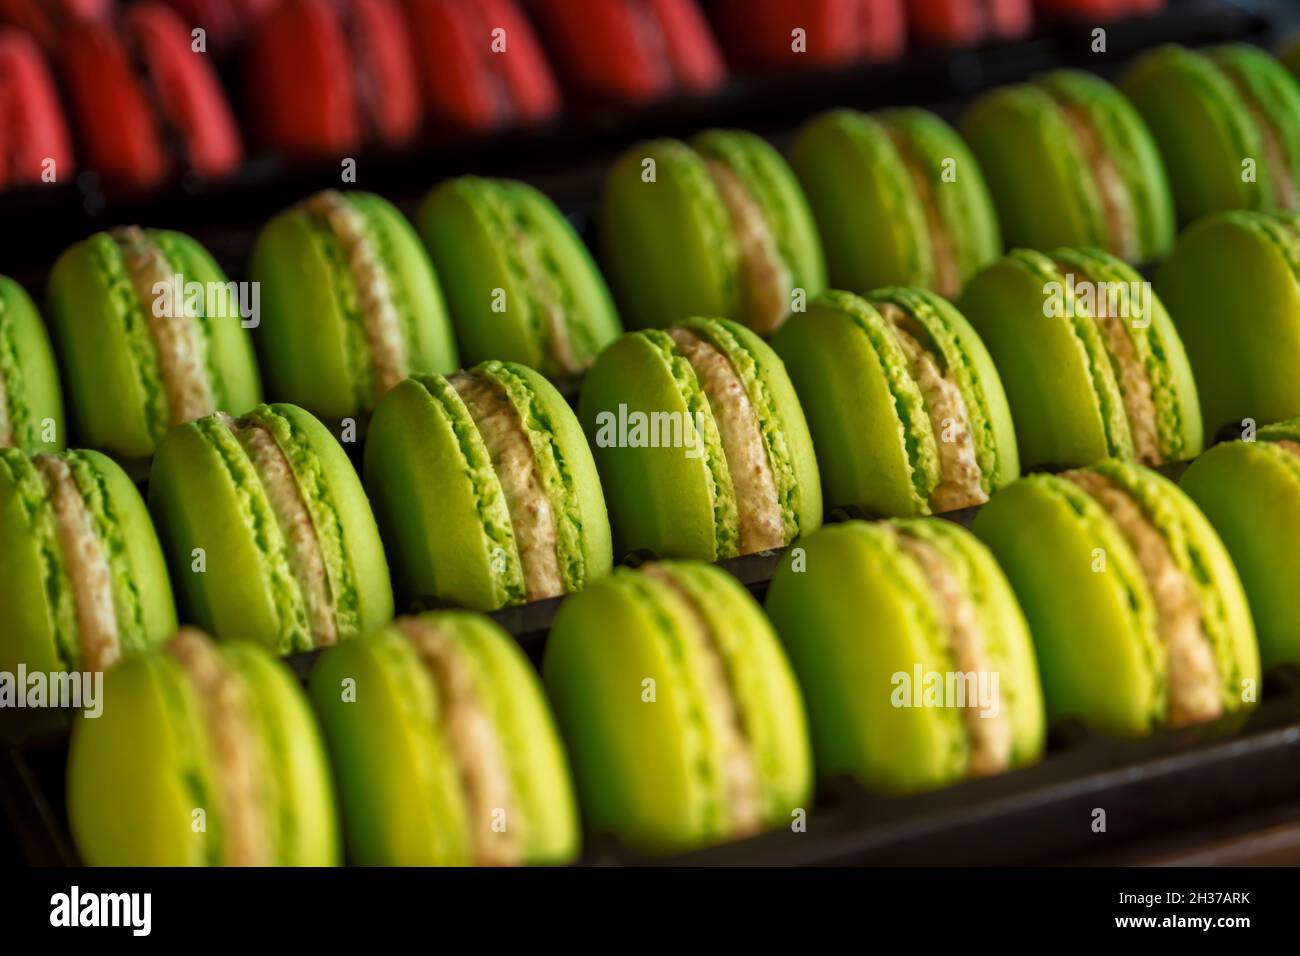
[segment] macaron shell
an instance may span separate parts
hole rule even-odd
[[[511,602],[512,593],[521,598],[523,585],[516,550],[505,542],[495,542],[485,531],[479,501],[458,432],[477,434],[467,412],[461,407],[463,418],[455,421],[422,383],[410,378],[393,388],[378,405],[368,431],[364,465],[365,483],[392,562],[393,582],[402,608],[418,597],[438,595],[460,606],[487,611]],[[493,559],[498,547],[509,564],[503,566]],[[499,484],[493,475],[481,479],[499,488]],[[444,476],[437,482],[428,481],[430,475]]]
[[[98,448],[125,460],[145,458],[154,453],[155,439],[145,411],[147,394],[130,347],[126,320],[117,301],[107,293],[99,260],[104,244],[113,241],[102,233],[66,250],[55,263],[49,282],[47,317],[66,386],[73,441]]]
[[[730,338],[743,352],[741,362],[752,362],[754,372],[771,401],[772,428],[779,432],[791,463],[796,504],[795,515],[800,535],[810,533],[820,526],[823,518],[823,504],[820,474],[812,439],[802,407],[784,364],[772,347],[753,331],[736,321],[692,319],[680,324],[718,346],[724,336]],[[729,356],[734,368],[738,359]]]
[[[253,251],[250,276],[261,288],[262,320],[254,335],[267,393],[273,398],[290,399],[326,419],[338,419],[354,413],[360,396],[348,360],[348,323],[340,310],[335,290],[336,275],[316,238],[314,229],[305,212],[294,208],[276,216],[262,229]],[[311,316],[310,331],[301,326],[299,316]]]
[[[20,400],[25,411],[26,427],[32,440],[19,440],[16,444],[23,445],[30,453],[56,452],[66,447],[67,432],[59,377],[54,355],[44,324],[35,306],[20,285],[0,275],[0,349],[7,350],[8,358],[0,356],[0,379],[6,378],[6,367],[11,361],[21,381],[19,397],[7,391],[13,387],[9,382],[0,385],[6,392],[12,429],[15,397]],[[44,441],[47,423],[52,425],[52,440]]]
[[[149,506],[170,567],[184,619],[199,625],[219,638],[229,636],[262,641],[278,653],[294,650],[281,635],[279,607],[252,524],[239,498],[239,487],[223,460],[196,423],[187,423],[170,431],[154,456],[149,485]]]
[[[743,183],[748,193],[762,209],[783,261],[790,270],[794,288],[803,290],[808,297],[825,289],[827,280],[825,261],[812,212],[792,171],[778,152],[762,138],[750,133],[737,131],[710,130],[693,137],[690,145],[703,156],[724,163]]]
[[[195,810],[216,813],[212,804],[215,767],[201,739],[202,714],[198,702],[176,663],[162,654],[125,662],[104,677],[101,716],[77,718],[70,740],[67,774],[68,813],[72,835],[84,862],[92,866],[195,866],[218,861],[219,851],[206,829],[194,827]]]
[[[739,252],[730,215],[701,157],[683,143],[671,140],[657,140],[632,147],[619,158],[606,179],[599,230],[602,262],[627,328],[665,327],[693,315],[732,316],[738,313],[741,299]],[[652,160],[654,180],[646,181],[650,174]]]
[[[400,289],[401,302],[410,313],[407,362],[410,374],[452,372],[460,366],[454,332],[437,275],[416,231],[403,215],[391,204],[377,195],[364,192],[352,192],[348,196],[350,202],[364,215],[387,264],[393,269],[393,280]]]
[[[823,781],[847,773],[886,793],[927,789],[959,778],[965,766],[965,733],[958,714],[949,708],[898,708],[891,703],[894,673],[911,674],[918,662],[924,671],[950,672],[956,669],[943,647],[938,617],[928,603],[919,571],[905,564],[879,531],[865,524],[828,525],[784,559],[769,589],[765,608],[783,642],[807,699],[818,774]]]
[[[1003,245],[1001,230],[986,178],[975,155],[956,131],[936,115],[923,109],[908,108],[887,110],[876,115],[883,123],[906,142],[912,158],[932,187],[937,214],[945,226],[962,282],[1002,253]]]
[[[1263,183],[1268,189],[1267,207],[1293,212],[1300,211],[1300,85],[1272,55],[1250,44],[1234,43],[1210,49],[1208,54],[1220,70],[1247,92],[1248,100],[1263,118],[1275,136],[1284,159],[1283,163],[1270,165]],[[1255,157],[1262,165],[1270,160],[1265,157]]]
[[[925,215],[906,164],[881,124],[871,117],[848,110],[836,110],[813,120],[800,131],[790,149],[790,162],[814,213],[826,257],[830,287],[862,292],[890,283],[929,287],[937,280]]]
[[[271,782],[265,790],[275,795],[269,808],[276,821],[274,857],[277,866],[333,866],[341,863],[342,843],[333,782],[322,737],[311,708],[293,672],[267,655],[261,648],[236,642],[223,647],[223,659],[244,685],[251,720],[262,737],[264,764],[261,769]]]
[[[436,729],[438,706],[433,686],[413,646],[396,630],[386,629],[356,640],[344,642],[321,654],[310,677],[310,696],[331,755],[345,829],[349,861],[362,865],[468,865],[471,860],[466,805],[450,754]]]
[[[614,553],[618,557],[644,547],[659,556],[715,560],[720,557],[707,453],[701,445],[693,449],[678,447],[620,447],[617,442],[607,445],[601,435],[603,416],[616,423],[621,417],[621,405],[626,407],[629,422],[633,414],[667,414],[684,422],[690,421],[690,412],[662,352],[642,335],[628,333],[606,349],[586,376],[580,396],[579,414],[601,477],[612,524]]]
[[[1251,157],[1263,164],[1263,141],[1246,105],[1227,77],[1205,55],[1171,45],[1143,54],[1126,70],[1120,85],[1142,115],[1165,161],[1180,223],[1188,223],[1217,210],[1266,207],[1269,195],[1261,182],[1243,182],[1242,161]],[[1268,172],[1261,168],[1260,178]]]
[[[800,400],[817,453],[826,510],[856,505],[878,515],[903,515],[924,513],[928,506],[915,485],[905,426],[890,386],[893,376],[871,341],[851,315],[832,298],[812,302],[806,312],[794,314],[775,335],[772,346],[784,362]],[[923,416],[916,391],[917,407],[910,411]]]
[[[0,670],[15,674],[21,662],[31,671],[51,672],[67,669],[68,663],[56,640],[56,632],[46,594],[42,552],[39,540],[28,528],[28,513],[21,488],[0,449],[0,605],[6,609],[0,624]]]
[[[1300,242],[1285,223],[1251,213],[1228,213],[1208,218],[1183,232],[1173,253],[1157,273],[1156,289],[1174,319],[1195,375],[1206,435],[1215,436],[1228,424],[1238,428],[1247,417],[1262,425],[1300,415],[1300,384],[1294,370],[1300,367]]]
[[[984,342],[1000,374],[1015,423],[1021,466],[1026,471],[1045,466],[1068,467],[1088,464],[1118,451],[1114,443],[1129,438],[1117,384],[1098,338],[1090,347],[1081,340],[1092,320],[1047,315],[1047,283],[1066,281],[1045,256],[1015,256],[1006,257],[982,271],[968,285],[958,306]]]
[[[474,614],[452,611],[429,616],[434,625],[444,629],[475,668],[480,703],[492,716],[502,750],[512,766],[517,813],[523,815],[525,863],[548,865],[568,863],[577,856],[581,841],[581,827],[566,755],[536,671],[513,637],[487,619]]]
[[[212,383],[219,408],[231,414],[241,415],[262,401],[261,383],[251,336],[243,323],[261,320],[259,314],[247,319],[241,315],[239,300],[229,291],[232,284],[208,252],[196,241],[182,233],[150,229],[150,237],[164,252],[175,273],[181,275],[186,283],[199,283],[204,289],[204,317],[197,319],[204,330],[210,357],[209,366],[216,370],[216,380]]]
[[[1294,588],[1278,558],[1289,553],[1300,536],[1300,459],[1271,441],[1258,440],[1253,442],[1226,442],[1209,450],[1189,467],[1180,480],[1180,486],[1202,510],[1228,549],[1246,592],[1258,636],[1262,667],[1266,670],[1287,662],[1300,663],[1300,616],[1295,611]]]
[[[1042,475],[1021,479],[992,498],[977,514],[972,530],[994,554],[1015,591],[1032,634],[1049,718],[1080,717],[1104,732],[1131,735],[1146,733],[1165,721],[1165,659],[1157,638],[1155,612],[1132,550],[1098,503],[1063,479]]]

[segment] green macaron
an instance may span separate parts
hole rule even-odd
[[[917,518],[875,523],[852,521],[825,527],[784,558],[769,588],[765,607],[787,651],[806,698],[819,777],[852,775],[871,789],[894,793],[922,790],[1018,767],[1036,760],[1043,753],[1045,734],[1044,710],[1030,634],[1011,588],[988,550],[965,529],[941,519]]]
[[[317,662],[311,677],[311,696],[326,737],[337,782],[350,861],[364,865],[461,865],[560,864],[576,858],[581,840],[576,800],[566,758],[535,670],[511,637],[488,619],[468,612],[447,611],[400,619],[382,630],[326,651]]]
[[[648,330],[626,334],[602,353],[583,383],[578,412],[593,449],[609,504],[616,551],[621,555],[644,548],[662,557],[714,560],[781,547],[821,525],[822,500],[816,455],[804,415],[780,357],[755,333],[736,322],[723,319],[690,319],[668,330]]]
[[[105,677],[100,715],[78,718],[71,737],[67,774],[68,815],[76,845],[85,863],[101,866],[328,866],[340,863],[340,837],[327,757],[308,702],[292,671],[257,646],[238,642],[218,646],[199,631],[184,629],[154,653],[131,659]]]
[[[1249,601],[1259,641],[1262,665],[1267,668],[1286,663],[1300,664],[1300,610],[1296,604],[1291,555],[1300,536],[1300,418],[1260,428],[1249,440],[1225,442],[1210,449],[1190,466],[1180,479],[1180,486],[1195,501],[1217,531],[1238,570]]]
[[[1078,70],[1060,70],[1036,78],[1032,83],[1001,88],[983,96],[966,114],[961,128],[986,175],[1008,245],[1043,250],[1064,246],[1100,248],[1136,264],[1165,257],[1175,237],[1175,213],[1168,180],[1157,148],[1139,113],[1120,91],[1100,77]]]
[[[1243,43],[1195,51],[1169,45],[1140,56],[1125,73],[1121,86],[1143,116],[1165,161],[1180,221],[1188,223],[1214,211],[1242,209],[1300,211],[1300,86],[1281,64],[1264,51]]]
[[[416,232],[397,209],[376,194],[327,190],[272,218],[259,235],[252,255],[251,278],[260,285],[262,318],[254,336],[272,400],[292,402],[331,422],[372,410],[386,391],[411,374],[449,372],[459,366],[452,328],[435,272]]]
[[[597,470],[576,416],[554,386],[539,373],[520,365],[491,361],[451,376],[415,376],[395,387],[374,412],[365,450],[365,480],[392,563],[395,587],[403,606],[417,599],[433,599],[483,611],[572,592],[609,571],[612,563],[609,522]]]
[[[1021,473],[1015,433],[998,374],[978,336],[958,310],[935,293],[916,288],[889,287],[865,297],[835,290],[812,300],[806,311],[791,317],[772,342],[785,363],[804,408],[819,458],[827,508],[856,507],[881,516],[920,515],[976,505]]]
[[[1082,466],[1109,456],[1153,465],[1192,458],[1203,448],[1203,430],[1195,380],[1177,330],[1149,283],[1124,262],[1108,253],[1061,249],[1046,254],[1017,249],[973,278],[959,305],[986,344],[1006,388],[1024,469]]]
[[[623,154],[607,177],[601,209],[600,236],[603,264],[626,324],[632,328],[663,328],[694,315],[729,317],[767,336],[780,324],[796,300],[816,293],[825,287],[825,267],[815,226],[802,191],[783,158],[764,139],[738,131],[707,131],[685,143],[667,139],[638,144]]]
[[[1179,727],[1215,719],[1240,710],[1260,699],[1259,651],[1245,594],[1227,551],[1206,518],[1175,484],[1144,467],[1109,459],[1086,469],[1055,475],[1032,475],[1004,489],[979,511],[972,529],[997,557],[1022,606],[1034,640],[1049,718],[1076,717],[1109,734],[1138,735],[1163,726]]]
[[[261,401],[261,386],[248,327],[257,320],[254,297],[239,295],[210,255],[195,240],[176,232],[125,227],[99,233],[67,249],[53,266],[48,291],[50,325],[63,372],[75,440],[125,460],[148,459],[169,427],[219,411],[241,414]]]
[[[45,327],[35,306],[23,288],[11,279],[0,276],[0,447],[16,447],[32,453],[57,452],[66,447],[66,431],[60,383],[54,356]]]
[[[543,679],[570,755],[584,818],[591,832],[613,835],[636,850],[651,853],[682,851],[771,828],[788,826],[811,811],[812,765],[803,700],[780,644],[756,602],[734,578],[712,565],[668,561],[635,571],[622,568],[564,602],[554,621],[543,659]]]
[[[1157,273],[1156,288],[1175,321],[1196,378],[1206,433],[1214,437],[1227,426],[1239,431],[1250,420],[1262,425],[1300,415],[1300,318],[1300,219],[1292,215],[1239,211],[1213,215],[1193,225],[1180,236],[1173,253]]]
[[[428,195],[419,212],[419,228],[440,277],[455,326],[462,361],[468,365],[494,359],[521,363],[553,376],[580,372],[589,366],[597,353],[621,332],[620,322],[609,292],[588,251],[567,220],[547,197],[525,183],[468,176],[444,182]]]
[[[355,636],[392,618],[393,604],[386,562],[376,525],[360,481],[345,452],[322,423],[296,405],[261,405],[238,419],[220,413],[173,429],[159,446],[150,477],[149,504],[180,595],[185,620],[201,625],[219,639],[244,639],[258,642],[279,653],[303,651]]]
[[[14,673],[22,663],[31,671],[101,671],[165,638],[175,630],[177,618],[165,561],[142,498],[122,469],[104,455],[88,450],[30,456],[16,449],[0,449],[0,632],[0,671]]]
[[[825,251],[831,287],[865,293],[885,285],[920,286],[953,298],[971,274],[1003,251],[995,212],[979,163],[961,139],[941,118],[920,109],[905,109],[870,115],[839,109],[812,120],[799,133],[790,150],[790,160],[812,208]]]

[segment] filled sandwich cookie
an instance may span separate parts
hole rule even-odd
[[[958,135],[939,117],[920,109],[903,109],[872,115],[840,109],[814,119],[800,131],[790,151],[790,162],[809,200],[824,247],[831,287],[864,293],[885,285],[920,286],[954,298],[973,273],[1002,252],[1002,241],[994,209],[979,163]]]
[[[1197,51],[1169,45],[1140,56],[1125,73],[1120,85],[1144,118],[1165,161],[1180,221],[1186,224],[1212,212],[1235,209],[1300,212],[1300,85],[1278,61],[1262,50],[1246,44],[1234,44]]]
[[[982,342],[959,311],[935,293],[921,289],[895,287],[878,290],[867,298],[834,290],[812,300],[807,310],[792,317],[772,341],[784,361],[804,409],[819,460],[827,508],[856,507],[876,515],[898,517],[948,511],[976,505],[1021,474],[1016,436],[999,376]]]
[[[309,650],[355,636],[391,618],[393,605],[386,561],[375,523],[360,481],[345,453],[326,428],[302,408],[281,404],[259,406],[238,419],[222,413],[171,430],[159,448],[150,477],[149,504],[173,572],[186,620],[202,626],[218,638],[256,641],[278,653]]]
[[[552,377],[584,371],[599,352],[622,331],[609,291],[583,243],[556,206],[540,192],[521,182],[464,177],[443,183],[429,194],[420,210],[419,228],[441,279],[455,326],[463,362],[468,365],[494,359],[522,363]]]
[[[261,383],[247,327],[257,320],[213,259],[196,241],[180,233],[129,226],[98,233],[64,251],[52,270],[48,291],[50,325],[64,374],[75,440],[125,460],[148,458],[168,428],[219,411],[241,414],[261,401]]]
[[[1237,211],[1208,217],[1182,232],[1173,253],[1156,275],[1156,288],[1175,320],[1195,375],[1207,435],[1215,437],[1227,426],[1238,432],[1251,421],[1263,425],[1300,415],[1300,379],[1294,373],[1300,362],[1300,219],[1293,215]]]
[[[1227,551],[1206,518],[1178,487],[1152,470],[1108,459],[1087,469],[1025,478],[996,495],[977,515],[972,529],[997,557],[1021,604],[1033,635],[1049,717],[1077,717],[1105,732],[1130,735],[1210,721],[1248,707],[1259,699],[1260,660],[1250,609]]]
[[[542,667],[543,679],[570,756],[584,819],[590,831],[613,835],[636,850],[653,854],[683,851],[789,824],[812,800],[812,762],[802,696],[777,638],[755,601],[735,579],[717,567],[689,562],[652,563],[637,571],[622,568],[569,599],[560,608],[549,636]]]
[[[807,701],[818,774],[825,779],[848,773],[873,790],[898,793],[924,790],[1025,765],[1042,756],[1045,738],[1044,708],[1029,630],[1009,584],[989,551],[960,526],[937,518],[874,523],[854,521],[828,526],[800,544],[800,553],[785,557],[768,591],[765,607],[787,651]]]
[[[23,288],[11,279],[0,276],[0,448],[16,447],[32,453],[61,451],[65,446],[67,438],[59,374],[45,326],[35,306]]]
[[[1149,283],[1122,260],[1103,252],[1059,249],[1046,254],[1017,249],[973,278],[959,305],[987,346],[1007,391],[1024,469],[1083,466],[1108,456],[1153,466],[1195,457],[1203,447],[1203,429],[1196,384],[1179,332]]]
[[[1173,199],[1161,157],[1146,125],[1129,100],[1110,83],[1085,71],[1061,70],[1037,78],[1033,83],[999,89],[982,97],[967,113],[961,129],[984,170],[1008,246],[1043,250],[1063,246],[1104,249],[1136,265],[1163,259],[1173,244],[1176,226]]]
[[[350,861],[360,864],[388,866],[562,864],[578,856],[581,838],[576,799],[565,754],[534,668],[511,637],[489,619],[467,612],[447,611],[400,619],[378,631],[325,652],[312,671],[310,693],[326,738],[338,786]]]
[[[202,633],[187,627],[155,652],[128,661],[105,677],[102,714],[76,720],[70,744],[67,775],[68,814],[75,843],[84,862],[94,866],[331,866],[341,862],[339,829],[329,765],[308,701],[291,670],[254,645],[235,643],[218,646]]]
[[[395,207],[372,193],[322,191],[271,220],[258,237],[253,253],[251,275],[260,284],[263,316],[255,337],[271,398],[291,402],[330,422],[372,410],[386,392],[409,375],[452,371],[459,365],[453,334],[436,275],[415,231]]]
[[[825,267],[817,231],[801,189],[782,157],[765,141],[753,134],[735,131],[708,131],[693,138],[689,145],[675,140],[659,140],[634,146],[619,159],[606,179],[600,223],[600,240],[606,272],[625,321],[630,328],[663,328],[695,315],[720,316],[738,321],[764,335],[771,334],[790,311],[796,294],[813,295],[825,288]]]
[[[647,549],[660,557],[717,560],[781,547],[821,525],[822,501],[817,461],[803,411],[780,358],[758,335],[736,322],[720,319],[690,319],[670,329],[629,333],[605,350],[584,380],[578,412],[595,455],[609,506],[617,554]]]
[[[1300,418],[1262,427],[1247,440],[1219,443],[1191,464],[1180,480],[1180,485],[1211,522],[1229,552],[1248,597],[1260,647],[1262,666],[1266,669],[1286,663],[1300,664],[1300,610],[1297,606],[1290,558],[1300,537]]]
[[[0,450],[0,645],[0,669],[13,674],[22,663],[31,671],[103,671],[125,656],[146,649],[175,631],[177,619],[165,561],[143,500],[126,474],[111,459],[90,450],[30,456],[13,448]]]
[[[517,364],[491,362],[448,376],[414,376],[393,389],[375,411],[367,440],[363,473],[392,564],[394,585],[403,606],[418,599],[434,599],[481,611],[567,594],[608,572],[612,564],[609,522],[597,470],[577,419],[562,395],[539,373]]]

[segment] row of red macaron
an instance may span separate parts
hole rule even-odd
[[[651,101],[676,94],[710,95],[726,84],[729,69],[841,65],[902,56],[909,31],[927,42],[963,45],[1021,37],[1032,28],[1031,0],[828,0],[798,4],[777,0],[581,0],[242,0],[233,4],[185,0],[117,4],[110,0],[0,0],[0,48],[0,187],[67,181],[79,166],[117,183],[148,189],[181,169],[204,179],[223,179],[243,166],[247,139],[287,154],[336,157],[368,145],[395,148],[410,142],[429,120],[470,131],[544,122],[559,116],[568,92],[581,100]],[[1159,10],[1165,0],[1038,0],[1042,7],[1107,18]],[[244,132],[208,53],[237,49],[247,108]],[[75,126],[75,143],[60,95],[60,82]]]

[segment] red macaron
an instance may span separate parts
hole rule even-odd
[[[271,10],[280,0],[163,0],[179,13],[189,26],[203,28],[212,44],[219,48],[228,47],[245,34],[257,19]]]
[[[242,144],[230,106],[207,54],[192,49],[190,30],[173,10],[156,3],[141,3],[125,8],[117,22],[97,21],[75,26],[63,35],[61,59],[66,87],[77,122],[86,165],[107,179],[140,188],[154,186],[177,170],[186,169],[208,180],[231,175],[243,161]]]
[[[540,0],[533,8],[550,42],[556,62],[572,86],[584,96],[606,99],[641,101],[655,100],[680,92],[699,94],[715,91],[726,82],[726,66],[716,40],[700,7],[694,0]]]
[[[528,18],[515,0],[406,0],[405,6],[411,21],[411,36],[424,96],[434,116],[452,125],[478,130],[513,124],[542,122],[554,116],[560,108],[560,97],[553,71]]]
[[[1009,40],[1021,38],[1031,30],[1033,23],[1032,0],[912,0],[908,5],[913,30],[921,38],[932,43],[951,46],[973,46],[991,40]]]
[[[370,143],[393,147],[402,145],[418,133],[423,115],[408,42],[409,25],[397,0],[284,0],[258,21],[246,58],[246,92],[254,128],[263,142],[287,153],[302,156],[341,156]]]
[[[1111,20],[1134,15],[1147,15],[1159,12],[1165,7],[1165,0],[1037,0],[1038,6],[1044,11],[1073,17],[1103,19]]]
[[[52,51],[58,46],[62,33],[77,23],[107,20],[115,10],[114,0],[0,0],[0,22],[7,23],[21,28],[29,33],[46,49]]]
[[[43,54],[29,35],[18,29],[0,28],[0,188],[61,181],[70,177],[76,169],[65,119],[53,79]]]
[[[797,4],[782,0],[717,0],[714,9],[720,36],[732,63],[749,68],[835,67],[862,61],[885,61],[902,56],[906,42],[906,16],[904,0],[809,0]]]

